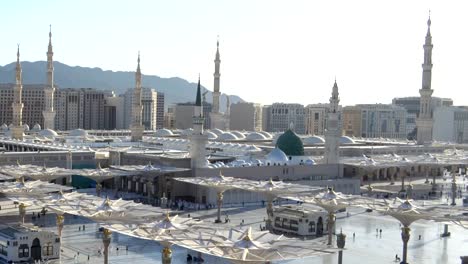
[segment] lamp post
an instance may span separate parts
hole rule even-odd
[[[407,226],[403,226],[402,229],[401,235],[403,243],[403,262],[402,260],[401,264],[407,264],[407,250],[408,242],[410,238],[410,233],[411,229]]]
[[[452,183],[451,187],[452,191],[452,201],[451,205],[454,206],[456,205],[456,193],[457,189],[456,176],[454,172],[453,174]]]
[[[164,245],[164,246],[161,252],[162,260],[162,264],[171,264],[172,258],[172,251],[169,245]]]
[[[221,223],[221,208],[223,200],[223,191],[218,191],[217,194],[217,220],[216,218],[215,223]]]
[[[337,236],[337,244],[338,248],[343,249],[345,247],[345,243],[346,235],[341,232]],[[341,249],[338,253],[338,264],[342,264],[343,255],[343,251]]]
[[[327,220],[328,228],[328,241],[327,245],[332,245],[333,232],[335,221],[335,212],[333,211],[329,211],[328,214],[328,222]]]
[[[108,264],[109,250],[109,244],[110,246],[112,232],[108,229],[104,229],[103,231],[103,235],[104,253],[104,264]]]

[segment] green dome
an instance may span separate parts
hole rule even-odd
[[[276,147],[280,149],[288,156],[303,156],[304,154],[304,149],[302,141],[291,129],[290,129],[285,132],[278,138],[276,143]]]

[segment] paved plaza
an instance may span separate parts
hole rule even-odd
[[[346,213],[338,213],[337,218],[337,233],[342,229],[347,236],[344,257],[344,263],[395,263],[395,254],[401,255],[402,244],[399,223],[389,216],[383,216],[374,212],[368,213],[363,209],[355,208]],[[460,256],[468,254],[468,231],[456,226],[450,226],[451,237],[441,239],[440,235],[443,231],[443,224],[420,220],[411,226],[411,238],[409,244],[409,263],[433,264],[446,263],[460,263]],[[51,263],[103,263],[102,248],[101,235],[98,231],[100,225],[79,217],[67,216],[63,233],[62,256],[61,262],[55,260]],[[152,263],[161,263],[161,246],[155,242],[126,236],[114,233],[110,248],[110,263],[128,263],[133,262],[141,264]],[[265,208],[251,207],[231,208],[223,209],[223,219],[227,212],[231,221],[229,225],[240,227],[241,221],[244,220],[243,228],[250,226],[255,229],[259,229],[260,225],[264,226],[263,217],[266,216]],[[337,254],[296,260],[281,263],[300,264],[328,264],[337,263]],[[44,225],[46,229],[55,231],[55,215],[49,214],[39,219],[34,220],[36,224]],[[207,221],[214,221],[216,214],[216,210],[203,210],[190,213],[192,217],[199,217]],[[187,249],[174,247],[173,263],[185,263]],[[204,255],[205,263],[228,263],[227,261]],[[16,216],[1,216],[0,223],[16,222]],[[15,208],[2,210],[2,214],[15,214]],[[188,217],[186,212],[179,217]],[[83,223],[86,228],[83,232]]]

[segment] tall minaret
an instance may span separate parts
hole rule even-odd
[[[418,119],[416,120],[417,130],[417,140],[418,144],[424,144],[432,142],[432,134],[433,122],[431,110],[431,97],[433,93],[431,86],[432,66],[433,68],[432,59],[432,51],[433,47],[432,42],[432,37],[430,31],[431,21],[430,16],[427,22],[428,30],[425,39],[425,44],[423,45],[424,51],[424,62],[422,65],[423,70],[422,79],[422,87],[419,91],[420,95],[420,110]]]
[[[203,134],[203,127],[204,123],[203,108],[201,97],[200,77],[199,77],[197,89],[196,102],[195,102],[193,119],[193,132],[190,139],[190,147],[191,167],[194,171],[195,176],[196,174],[196,169],[201,168],[206,166],[206,150],[207,136]]]
[[[22,125],[22,112],[23,108],[22,97],[22,71],[20,61],[19,43],[18,45],[17,55],[16,70],[16,84],[14,90],[14,100],[12,105],[13,111],[13,119],[12,138],[15,139],[22,140],[23,138],[24,129]]]
[[[217,42],[217,49],[215,58],[214,63],[215,63],[214,82],[214,86],[213,96],[212,94],[213,99],[212,112],[215,113],[219,113],[220,109],[219,110],[220,87],[220,62],[221,64],[219,49],[219,39]]]
[[[137,68],[135,76],[135,81],[136,85],[134,90],[132,106],[132,114],[131,135],[131,139],[133,142],[137,141],[141,141],[143,137],[144,126],[142,124],[142,111],[143,107],[141,101],[141,97],[142,89],[141,84],[142,76],[140,68],[140,53],[138,53],[138,58],[137,62],[138,62]]]
[[[341,133],[340,117],[339,108],[339,96],[337,83],[335,78],[335,82],[332,89],[332,95],[330,99],[330,107],[327,118],[327,125],[325,133],[325,163],[330,164],[339,164],[339,145]]]
[[[44,90],[45,103],[43,112],[44,124],[43,129],[54,129],[55,123],[55,116],[56,114],[54,110],[54,92],[55,94],[54,80],[53,53],[51,39],[52,35],[51,30],[51,26],[50,28],[49,37],[49,41],[47,55],[47,85]]]

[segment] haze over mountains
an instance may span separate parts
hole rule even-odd
[[[56,61],[54,64],[54,74],[55,84],[60,88],[95,88],[105,90],[113,90],[118,95],[125,92],[129,88],[133,88],[135,84],[135,72],[111,71],[104,71],[99,68],[93,68],[76,66],[72,67]],[[194,102],[196,93],[197,84],[189,82],[183,79],[177,77],[169,78],[162,78],[152,75],[143,75],[142,82],[143,87],[153,88],[165,94],[165,107],[177,103]],[[21,63],[23,72],[23,84],[37,84],[46,83],[46,61],[26,62]],[[11,63],[4,66],[0,66],[0,83],[15,83],[15,63]],[[220,105],[221,111],[225,111],[226,105],[226,95],[222,94],[220,98]],[[230,102],[235,103],[243,100],[239,97],[234,95],[230,95]],[[211,90],[206,95],[206,101],[211,103],[212,99]],[[208,89],[202,86],[203,91]]]

